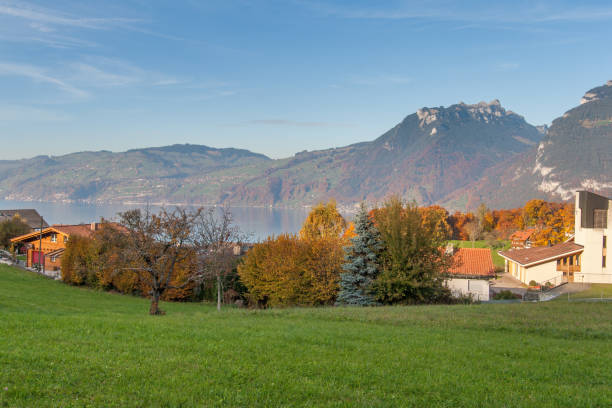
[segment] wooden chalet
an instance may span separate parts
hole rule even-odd
[[[517,249],[532,248],[532,243],[531,238],[536,231],[535,227],[530,229],[522,230],[514,232],[510,237],[511,243],[511,249]]]
[[[16,237],[10,240],[14,248],[21,247],[25,247],[27,255],[26,262],[26,267],[34,267],[40,264],[44,270],[50,270],[59,271],[61,264],[61,257],[71,236],[91,237],[94,232],[99,228],[100,223],[93,223],[89,224],[69,225],[53,225],[42,230]]]

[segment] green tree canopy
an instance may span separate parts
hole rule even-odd
[[[381,273],[374,283],[375,298],[382,303],[433,303],[445,301],[450,299],[450,292],[443,284],[442,274],[449,266],[452,258],[442,250],[445,243],[444,238],[433,229],[423,222],[422,214],[415,204],[406,204],[398,197],[391,197],[382,208],[374,212],[376,225],[380,233],[384,248],[381,259]]]

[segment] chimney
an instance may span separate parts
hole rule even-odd
[[[97,227],[97,226],[96,222],[92,222],[90,225],[90,227],[91,231],[95,232]]]

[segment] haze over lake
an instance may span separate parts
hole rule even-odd
[[[122,211],[145,206],[121,204],[98,204],[15,201],[0,200],[0,209],[19,209],[34,208],[42,215],[49,224],[68,224],[89,223],[93,221],[99,221],[101,217],[113,220],[117,219],[117,213]],[[233,207],[231,210],[235,220],[243,232],[252,234],[254,240],[264,239],[268,235],[277,235],[281,233],[295,233],[299,231],[304,220],[308,213],[308,209],[285,209],[262,207]],[[150,207],[155,211],[160,210],[158,206]]]

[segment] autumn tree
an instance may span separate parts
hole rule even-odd
[[[220,209],[211,208],[206,211],[202,211],[199,216],[195,218],[194,227],[194,240],[201,272],[204,276],[212,276],[216,279],[217,303],[217,309],[220,310],[223,296],[223,278],[229,274],[237,263],[237,257],[233,250],[240,247],[248,238],[234,222],[232,214],[227,206]]]
[[[194,254],[188,249],[193,247],[193,239],[192,228],[201,213],[201,209],[193,211],[177,207],[171,211],[163,209],[157,214],[153,214],[147,209],[143,211],[137,209],[120,213],[120,223],[125,229],[127,245],[123,254],[125,262],[134,266],[123,268],[136,272],[141,280],[145,282],[150,289],[151,303],[149,312],[151,315],[164,314],[159,308],[159,299],[167,290],[185,287],[194,280],[198,278],[195,273],[184,277],[183,281],[179,283],[172,283],[179,264]]]
[[[363,203],[355,218],[355,236],[350,239],[351,245],[345,247],[345,262],[342,266],[343,272],[340,276],[340,290],[336,301],[336,305],[354,305],[365,306],[377,304],[371,293],[371,284],[379,273],[379,257],[382,246],[379,233],[369,216]]]
[[[450,292],[443,284],[443,279],[441,273],[449,267],[452,258],[441,250],[444,246],[445,240],[424,226],[421,214],[415,204],[406,204],[398,197],[393,197],[385,203],[384,207],[375,213],[375,224],[380,232],[383,245],[383,249],[381,257],[381,271],[373,286],[376,299],[382,303],[432,303],[450,300]]]
[[[464,228],[468,235],[469,239],[472,243],[472,247],[474,247],[475,241],[478,240],[481,236],[483,232],[482,228],[480,224],[476,219],[465,224]]]
[[[311,210],[304,223],[300,232],[300,237],[303,239],[311,239],[323,237],[340,236],[346,228],[346,222],[337,209],[336,203],[334,200],[330,200],[327,204],[320,203]]]
[[[269,237],[261,243],[255,244],[243,258],[238,266],[238,272],[241,280],[247,288],[251,303],[264,307],[273,306],[291,306],[298,305],[311,306],[332,304],[337,295],[339,277],[343,260],[342,241],[337,237],[328,237],[311,240],[303,240],[298,236],[290,234],[282,234],[276,237]]]
[[[77,285],[85,285],[95,287],[98,285],[97,272],[100,266],[100,251],[96,242],[91,238],[73,235],[68,242],[61,258],[61,279],[66,283]]]
[[[15,238],[15,237],[29,233],[31,229],[28,224],[25,223],[19,215],[16,215],[11,218],[0,222],[0,248],[9,248],[11,245],[11,238]]]
[[[451,238],[452,230],[448,222],[449,215],[447,210],[440,206],[434,205],[435,206],[421,207],[419,209],[421,215],[423,226],[429,230],[441,240],[446,240]]]
[[[474,220],[474,215],[471,213],[454,212],[451,216],[448,217],[448,222],[452,232],[451,235],[453,239],[460,240],[469,240],[469,235],[466,229],[467,224]]]

